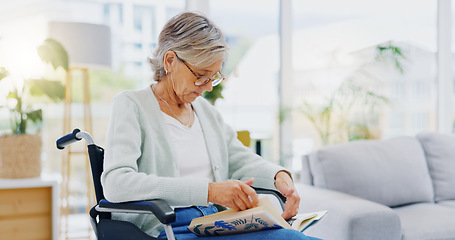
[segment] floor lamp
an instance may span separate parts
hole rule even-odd
[[[92,133],[92,122],[91,109],[90,88],[89,69],[111,67],[111,35],[109,26],[95,24],[72,22],[49,22],[49,33],[48,37],[56,40],[61,43],[68,53],[69,59],[69,68],[67,72],[65,87],[63,134],[71,132],[76,126],[72,126],[72,114],[71,114],[73,99],[72,92],[74,80],[79,80],[73,78],[73,73],[78,72],[82,72],[83,101],[84,131]],[[61,173],[62,177],[60,196],[60,228],[59,234],[62,239],[71,239],[69,231],[68,218],[70,213],[69,202],[70,189],[69,186],[71,171],[71,156],[77,154],[81,154],[85,155],[85,163],[87,210],[94,204],[93,184],[90,175],[90,169],[87,151],[73,151],[68,146],[63,154]],[[87,220],[87,229],[88,237],[91,239],[89,222]]]

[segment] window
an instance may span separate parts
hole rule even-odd
[[[134,28],[139,31],[142,31],[143,25],[142,20],[144,16],[144,11],[142,7],[140,6],[134,6],[133,14],[133,18]]]
[[[252,138],[271,139],[276,129],[277,119],[278,90],[277,86],[279,67],[278,40],[279,0],[254,0],[250,1],[234,0],[211,0],[210,5],[210,17],[224,32],[230,46],[230,50],[222,71],[229,79],[223,83],[223,93],[224,99],[217,100],[215,105],[222,114],[225,121],[236,130],[250,130]],[[270,154],[275,155],[279,151],[273,150]],[[263,157],[277,159],[277,157],[265,156]]]
[[[421,80],[416,80],[418,81],[413,82],[413,95],[416,100],[425,98],[427,95],[428,87],[426,87],[428,84]]]
[[[311,135],[318,144],[322,134],[315,134],[316,123],[310,121],[306,115],[317,117],[324,107],[330,106],[332,131],[325,133],[329,135],[329,141],[315,145],[338,143],[354,139],[347,130],[360,123],[368,131],[374,133],[367,138],[386,138],[399,135],[413,135],[417,129],[424,130],[435,130],[435,123],[429,123],[427,118],[434,118],[436,96],[433,90],[436,73],[436,13],[437,1],[388,0],[375,2],[352,0],[343,1],[327,0],[318,1],[302,0],[293,0],[294,31],[294,82],[296,91],[301,92],[297,105],[310,105],[312,110],[297,111],[294,121],[300,123],[295,130],[297,135]],[[308,89],[313,89],[322,96],[318,97],[308,93]],[[405,121],[405,116],[411,116],[412,121]],[[375,120],[367,116],[378,116]],[[346,128],[336,128],[337,124]],[[332,99],[334,105],[328,105]]]
[[[428,120],[427,115],[427,113],[423,112],[417,112],[417,111],[412,114],[411,124],[410,122],[410,124],[413,132],[416,134],[421,131],[427,129]]]
[[[452,36],[452,44],[455,38],[455,2],[450,0],[452,9],[451,12],[452,21],[451,19],[452,26],[451,24],[452,30],[451,28]],[[452,78],[454,82],[453,87],[453,91],[452,102],[451,106],[455,106],[455,73],[453,72],[451,73],[453,74]],[[452,133],[455,129],[455,107],[453,107],[452,110],[453,114],[452,115],[453,128]],[[452,51],[453,53],[453,48]],[[453,62],[453,59],[452,60]]]
[[[394,81],[394,82],[390,84],[391,91],[390,98],[393,100],[405,100],[406,98],[406,87],[404,82],[398,81]]]
[[[154,8],[149,6],[143,6],[135,5],[133,9],[133,19],[134,29],[140,32],[145,31],[150,31],[154,28],[153,24]],[[149,33],[150,37],[152,37],[151,33],[150,35]]]
[[[108,23],[109,22],[110,14],[110,4],[105,4],[103,5],[103,9],[104,19],[105,23]]]
[[[394,112],[390,115],[392,116],[388,119],[390,119],[390,123],[389,125],[392,130],[397,131],[398,129],[398,131],[404,127],[404,114],[400,112]]]

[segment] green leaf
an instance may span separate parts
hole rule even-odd
[[[49,38],[45,40],[43,44],[38,47],[38,53],[42,60],[53,65],[54,69],[56,69],[59,67],[61,67],[68,71],[69,65],[69,58],[67,52],[63,46],[57,41],[53,39]]]
[[[15,92],[12,91],[10,92],[9,93],[6,98],[8,99],[12,98],[13,99],[17,99],[18,97],[17,92],[13,91]]]
[[[7,76],[8,75],[8,71],[3,67],[0,67],[0,80],[1,80]]]
[[[30,86],[30,94],[33,96],[40,96],[45,95],[47,96],[55,102],[59,102],[58,101],[63,99],[64,95],[64,88],[63,84],[59,81],[51,80],[39,79],[35,79],[33,80],[29,80]]]
[[[376,60],[388,60],[393,62],[395,67],[400,73],[404,73],[405,69],[403,68],[402,61],[406,59],[401,48],[393,45],[389,45],[383,46],[378,45],[376,48],[377,51],[376,56]]]
[[[33,123],[37,123],[42,121],[42,111],[43,110],[40,109],[36,110],[26,113],[27,119],[33,122]]]
[[[217,99],[221,98],[221,99],[225,98],[222,96],[223,84],[224,83],[222,83],[214,87],[213,88],[211,92],[207,91],[203,93],[203,97],[209,101],[212,105],[214,105]]]

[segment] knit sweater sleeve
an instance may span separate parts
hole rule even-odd
[[[158,199],[162,199],[175,206],[182,205],[207,205],[208,185],[208,179],[183,179],[178,177],[171,150],[164,140],[163,132],[156,132],[163,128],[156,119],[156,113],[146,112],[152,107],[149,99],[135,99],[125,94],[121,94],[113,100],[110,119],[106,141],[104,171],[101,178],[106,199],[113,202],[119,202]]]

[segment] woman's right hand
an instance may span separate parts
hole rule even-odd
[[[231,208],[237,211],[241,210],[245,210],[251,208],[256,207],[258,203],[258,199],[257,195],[255,191],[251,186],[254,181],[254,177],[246,181],[233,180],[229,180],[221,182],[213,182],[209,183],[208,201],[225,207]]]

